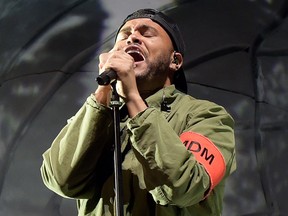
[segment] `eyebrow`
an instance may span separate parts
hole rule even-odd
[[[141,29],[148,30],[152,30],[154,32],[158,32],[157,29],[149,25],[143,24],[138,25],[136,26],[136,30],[140,29],[141,31]],[[124,33],[122,32],[126,33],[131,31],[132,29],[132,27],[130,26],[128,26],[123,28],[118,32],[120,33]]]

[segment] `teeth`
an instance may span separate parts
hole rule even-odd
[[[135,53],[142,55],[138,50],[131,50],[127,51],[128,54]]]

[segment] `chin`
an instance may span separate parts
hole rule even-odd
[[[136,78],[147,77],[147,75],[150,73],[148,72],[146,67],[144,68],[145,67],[142,68],[138,67],[134,69],[135,75]]]

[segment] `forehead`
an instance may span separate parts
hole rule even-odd
[[[148,18],[136,18],[138,19],[133,19],[128,21],[121,27],[120,32],[123,29],[130,29],[137,30],[137,29],[145,27],[146,28],[150,28],[155,30],[160,33],[167,35],[169,37],[167,32],[157,23]]]

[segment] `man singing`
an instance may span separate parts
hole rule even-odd
[[[186,94],[186,84],[183,80],[183,67],[184,43],[178,27],[170,18],[157,10],[149,9],[141,9],[128,16],[118,30],[114,46],[112,50],[99,56],[99,72],[114,71],[117,78],[116,88],[123,104],[120,108],[120,116],[123,186],[123,210],[125,216],[196,216],[221,215],[225,182],[227,177],[236,169],[234,131],[234,121],[224,108],[209,101],[196,99]],[[114,135],[113,124],[113,112],[110,107],[111,91],[111,85],[98,85],[96,91],[88,97],[85,103],[75,115],[68,122],[55,139],[50,147],[43,155],[44,160],[41,169],[42,178],[46,186],[59,195],[77,200],[79,215],[108,216],[115,214],[115,196],[113,158]]]

